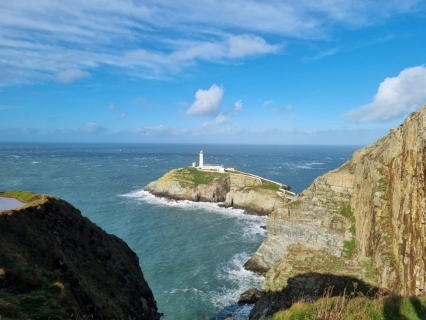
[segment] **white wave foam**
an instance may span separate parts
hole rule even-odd
[[[314,169],[310,166],[306,165],[297,165],[296,168],[299,169]]]
[[[314,162],[306,163],[306,165],[320,165],[325,164],[323,162],[313,161]]]
[[[203,292],[203,291],[196,288],[184,288],[182,289],[173,289],[169,291],[166,291],[166,293],[175,294],[173,293],[186,292],[190,292],[198,294]]]
[[[37,164],[41,162],[38,161],[37,161],[30,162],[33,164]]]
[[[259,226],[267,223],[267,217],[265,216],[248,215],[244,213],[244,210],[240,209],[227,208],[218,206],[218,203],[202,202],[195,202],[187,200],[174,200],[155,196],[148,192],[143,190],[141,190],[119,195],[121,196],[135,199],[135,200],[144,202],[159,206],[162,206],[186,209],[191,210],[202,210],[211,213],[221,214],[230,217],[234,217],[243,220],[249,220],[257,223],[258,229],[262,230]]]
[[[251,257],[248,253],[240,253],[233,256],[229,262],[218,266],[217,268],[216,275],[219,279],[223,279],[232,284],[232,288],[220,288],[216,291],[208,293],[208,298],[216,308],[222,308],[236,303],[241,293],[251,288],[255,287],[260,288],[264,282],[264,277],[256,275],[256,274],[243,268],[243,264]]]

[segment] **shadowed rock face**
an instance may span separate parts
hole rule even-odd
[[[153,295],[140,269],[138,258],[123,240],[107,233],[82,216],[80,211],[61,199],[45,196],[37,196],[38,199],[19,209],[0,212],[0,314],[8,318],[26,318],[60,319],[79,318],[92,315],[98,319],[160,319]]]
[[[266,273],[265,290],[280,290],[287,285],[287,281],[291,275],[304,272],[330,272],[331,267],[334,274],[351,274],[372,284],[402,295],[424,295],[426,276],[426,201],[425,197],[426,187],[425,175],[426,171],[426,106],[417,112],[410,115],[402,125],[390,131],[388,135],[375,143],[354,153],[353,158],[341,167],[317,178],[312,185],[284,207],[271,214],[267,226],[268,236],[247,264],[250,269]],[[299,254],[295,254],[296,244]]]

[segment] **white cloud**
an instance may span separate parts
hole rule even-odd
[[[264,54],[277,52],[281,47],[278,45],[271,45],[266,42],[263,38],[257,36],[245,35],[235,36],[229,38],[227,42],[229,46],[228,51],[229,57],[234,58],[239,58],[247,56]]]
[[[93,122],[90,122],[85,124],[82,130],[82,132],[90,134],[102,134],[106,132],[107,130],[106,128],[98,124]]]
[[[203,123],[202,127],[208,127],[214,125],[221,125],[226,124],[229,120],[229,119],[233,117],[242,110],[243,106],[242,102],[243,101],[239,100],[234,104],[233,108],[224,114],[221,114],[217,116],[214,120],[208,121]]]
[[[91,77],[89,73],[78,69],[67,69],[67,70],[59,72],[58,71],[57,77],[59,82],[64,83],[70,83],[80,79],[87,78]]]
[[[274,104],[274,100],[266,100],[268,101],[264,101],[262,105],[264,107],[269,105]]]
[[[172,72],[179,72],[182,68],[196,64],[200,60],[214,62],[274,53],[280,50],[283,39],[324,39],[332,33],[331,27],[359,28],[381,22],[395,15],[415,11],[422,4],[421,0],[390,1],[386,0],[327,0],[273,1],[239,0],[223,2],[219,5],[213,0],[188,1],[156,0],[135,1],[131,0],[98,0],[94,1],[76,0],[66,2],[53,0],[38,0],[36,5],[29,5],[27,0],[0,1],[0,31],[0,84],[29,83],[34,80],[43,81],[57,80],[67,83],[89,76],[86,70],[104,66],[112,67],[113,71],[148,78],[165,78]],[[269,43],[271,38],[278,39],[278,45]]]
[[[186,129],[183,129],[161,125],[156,125],[158,126],[150,127],[140,127],[133,130],[130,133],[134,135],[150,136],[171,137],[177,137],[185,135],[186,135],[190,132]],[[123,133],[129,133],[127,132],[120,132]]]
[[[242,35],[230,36],[223,40],[197,43],[186,45],[185,49],[181,49],[174,52],[167,58],[168,62],[177,62],[181,61],[192,62],[196,60],[203,60],[212,61],[226,59],[232,59],[278,52],[282,46],[268,44],[262,37],[251,35]]]
[[[214,84],[207,90],[199,89],[195,94],[195,102],[191,106],[186,112],[187,115],[195,115],[216,116],[220,111],[220,104],[223,97],[223,88]]]
[[[232,109],[229,114],[229,116],[233,117],[234,116],[242,110],[243,106],[243,104],[241,100],[238,100],[234,105]]]
[[[114,103],[111,103],[109,106],[109,110],[112,112],[114,112],[116,109],[116,107]]]
[[[372,102],[350,111],[342,116],[357,122],[384,121],[395,119],[414,111],[426,104],[426,68],[423,66],[415,66],[417,67],[408,68],[400,72],[398,76],[387,78],[380,84],[376,94]]]
[[[127,113],[121,113],[118,118],[120,120],[121,120],[125,119],[127,115],[125,114]]]

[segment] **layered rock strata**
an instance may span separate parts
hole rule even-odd
[[[390,131],[388,135],[373,144],[354,153],[353,158],[341,167],[317,178],[311,186],[283,207],[277,209],[270,215],[267,226],[268,236],[254,255],[247,263],[247,267],[255,271],[266,273],[264,291],[277,292],[286,288],[288,279],[298,274],[308,274],[312,272],[340,275],[348,275],[401,295],[424,295],[426,279],[426,195],[426,106],[417,112],[413,113],[398,127]],[[258,315],[267,311],[255,308]]]
[[[81,215],[80,211],[65,201],[54,197],[26,193],[32,200],[22,208],[0,211],[0,315],[9,319],[81,319],[85,318],[106,319],[161,319],[152,292],[144,278],[136,255],[124,241],[113,235],[108,234]]]
[[[246,263],[245,267],[259,273],[264,273],[281,260],[286,254],[288,245],[301,243],[306,247],[318,250],[322,250],[336,257],[341,257],[345,241],[349,241],[353,238],[350,230],[351,224],[350,219],[341,214],[346,210],[350,210],[349,206],[350,196],[352,192],[354,178],[352,173],[353,167],[348,164],[339,169],[328,173],[316,179],[312,186],[299,195],[292,201],[282,207],[276,208],[269,216],[267,226],[268,236],[252,258]]]

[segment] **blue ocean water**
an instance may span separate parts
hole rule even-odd
[[[81,210],[83,214],[105,230],[124,239],[137,254],[145,277],[154,293],[160,311],[165,314],[163,319],[223,319],[234,312],[234,319],[243,319],[249,311],[248,307],[238,308],[235,304],[240,293],[253,286],[261,287],[263,279],[243,269],[242,265],[256,250],[267,234],[260,226],[266,224],[267,218],[247,215],[241,210],[220,208],[214,204],[169,201],[154,197],[142,190],[145,185],[158,178],[171,169],[190,165],[198,160],[199,150],[204,150],[204,163],[219,163],[290,185],[296,194],[309,186],[316,177],[345,163],[359,147],[351,146],[270,146],[248,145],[203,145],[129,144],[58,144],[0,143],[0,190],[21,189],[58,196]]]

